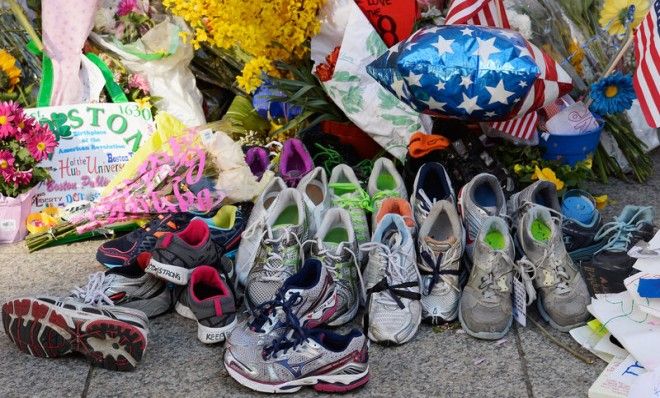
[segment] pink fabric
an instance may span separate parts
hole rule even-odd
[[[51,106],[80,103],[82,94],[82,84],[79,77],[79,72],[81,64],[81,52],[84,44],[93,26],[94,18],[98,4],[98,0],[50,0],[42,2],[42,26],[44,46],[46,53],[53,61],[54,79],[51,100]]]
[[[17,242],[23,239],[27,233],[26,220],[32,208],[32,200],[36,191],[36,187],[34,187],[27,192],[20,195],[16,198],[5,197],[0,194],[0,243],[12,243]]]

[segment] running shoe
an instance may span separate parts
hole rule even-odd
[[[177,313],[189,319],[197,321],[198,328],[197,337],[202,343],[211,344],[224,342],[227,336],[237,326],[236,302],[232,291],[222,278],[216,268],[203,265],[194,269],[191,274],[190,281],[186,288],[181,294],[175,308]]]
[[[376,224],[377,226],[386,214],[396,214],[401,216],[404,220],[412,236],[416,236],[417,225],[413,216],[413,211],[410,203],[406,199],[391,197],[393,198],[388,198],[383,201],[376,215]]]
[[[298,138],[292,138],[285,141],[280,155],[279,172],[279,176],[285,181],[287,186],[295,188],[303,177],[310,172],[311,172],[314,167],[312,159],[304,144]]]
[[[164,281],[150,274],[143,272],[149,263],[151,255],[145,252],[139,255],[130,265],[110,269],[104,272],[98,272],[90,275],[87,285],[73,289],[69,297],[87,304],[94,304],[90,300],[102,298],[104,304],[126,307],[142,311],[149,318],[153,318],[169,311],[172,307],[174,300],[172,289],[169,289]]]
[[[332,171],[329,185],[331,193],[332,205],[346,209],[349,212],[355,233],[358,246],[370,240],[370,235],[366,211],[371,209],[371,201],[368,194],[362,188],[352,168],[344,164],[341,164],[334,167]],[[365,261],[366,257],[360,253],[358,259],[362,265]]]
[[[263,350],[262,355],[257,356],[251,355],[244,356],[230,348],[225,351],[224,364],[230,376],[239,383],[255,391],[271,393],[293,393],[305,386],[313,387],[317,392],[346,392],[354,390],[366,384],[369,379],[368,352],[369,344],[363,333],[355,329],[344,335],[325,330],[315,329],[309,330],[297,326],[292,332],[273,342]]]
[[[287,188],[281,192],[271,209],[257,254],[256,259],[247,277],[246,290],[246,301],[248,308],[253,309],[262,304],[271,300],[282,286],[286,279],[297,272],[302,258],[302,242],[306,239],[308,230],[307,225],[306,208],[300,192],[293,188]]]
[[[582,263],[582,269],[588,281],[593,293],[617,293],[627,290],[622,281],[637,271],[633,267],[636,260],[628,255],[628,251],[640,240],[649,241],[654,235],[654,219],[655,211],[653,207],[644,207],[627,205],[614,221],[604,224],[596,235],[595,239],[605,241],[604,246],[597,250],[591,262]]]
[[[595,238],[602,225],[602,218],[596,206],[594,198],[587,192],[578,189],[569,191],[564,194],[561,206],[561,210],[563,217],[562,230],[565,246],[571,257],[574,261],[591,260],[597,250],[599,250],[606,242],[603,240],[596,241]]]
[[[320,226],[325,213],[331,206],[331,201],[328,189],[328,181],[326,171],[321,167],[317,167],[302,178],[298,185],[297,189],[301,192],[307,211],[309,228],[308,235],[313,237]]]
[[[473,264],[467,284],[463,290],[459,306],[459,320],[463,329],[471,336],[479,339],[494,340],[503,338],[511,328],[513,317],[513,305],[512,301],[513,285],[513,278],[520,275],[525,283],[529,305],[535,299],[535,290],[527,273],[518,272],[521,267],[514,262],[515,250],[513,241],[507,223],[501,218],[491,216],[484,220],[483,226],[476,239],[474,249]]]
[[[158,238],[169,232],[177,232],[184,228],[195,215],[188,213],[172,213],[174,214],[159,215],[145,227],[136,230],[119,238],[108,241],[104,243],[98,248],[96,256],[97,260],[103,265],[110,268],[127,265],[133,261],[137,255],[143,252],[150,252],[154,247]]]
[[[177,233],[168,233],[159,239],[151,253],[151,260],[145,271],[162,279],[177,285],[186,285],[188,281],[193,268],[199,265],[211,265],[216,266],[220,265],[222,254],[222,248],[215,244],[211,238],[210,230],[207,224],[199,218],[191,221],[185,229]]]
[[[381,157],[374,164],[368,183],[368,193],[372,201],[372,228],[376,226],[376,215],[383,201],[387,198],[395,197],[408,199],[407,191],[403,179],[397,170],[393,162],[387,158]]]
[[[370,340],[377,342],[403,344],[413,338],[421,322],[422,308],[420,301],[421,295],[421,278],[416,264],[415,257],[414,241],[402,217],[394,214],[387,214],[378,225],[371,242],[364,244],[360,249],[369,252],[369,260],[365,270],[365,284],[367,291],[367,301],[364,325]]]
[[[470,261],[472,258],[472,252],[475,240],[485,219],[491,216],[507,217],[507,206],[503,191],[497,178],[491,174],[483,173],[476,176],[460,190],[458,198],[458,209],[466,230],[466,252]]]
[[[211,218],[198,217],[194,219],[199,219],[205,222],[209,228],[211,234],[211,238],[215,244],[222,248],[223,254],[230,255],[237,250],[241,240],[241,235],[245,228],[247,223],[247,218],[245,212],[239,207],[232,205],[225,205],[219,209],[217,213]]]
[[[36,357],[53,358],[79,353],[86,357],[93,365],[112,370],[126,371],[134,369],[141,360],[147,347],[147,317],[143,312],[134,309],[97,303],[93,305],[85,304],[71,298],[60,299],[49,297],[27,297],[8,301],[2,305],[2,320],[6,334],[20,350]]]
[[[248,219],[245,231],[243,232],[236,257],[236,271],[239,283],[245,287],[247,280],[247,276],[254,262],[264,229],[269,210],[271,206],[275,201],[280,192],[287,187],[282,178],[276,177],[268,184],[262,193],[257,199]]]
[[[271,164],[269,153],[265,148],[258,146],[255,146],[248,148],[245,154],[245,160],[250,169],[252,174],[256,177],[258,181],[262,178],[263,174],[270,168],[270,162]]]
[[[410,203],[413,209],[416,224],[421,226],[430,211],[432,206],[437,202],[444,200],[454,204],[456,203],[456,197],[449,177],[445,169],[440,163],[434,162],[430,162],[423,165],[419,170],[414,181],[413,191],[410,198]]]
[[[423,285],[421,301],[422,305],[422,317],[434,324],[456,320],[458,313],[458,304],[461,292],[459,280],[461,259],[463,254],[464,240],[464,231],[454,203],[443,200],[434,204],[420,229],[418,240],[419,255],[417,259],[418,268],[422,271]]]
[[[283,336],[291,322],[295,323],[307,328],[312,328],[327,322],[337,311],[337,296],[333,279],[327,269],[317,259],[308,259],[303,265],[299,272],[288,278],[273,299],[255,308],[251,317],[241,323],[230,335],[227,341],[227,347],[231,347],[235,351],[243,350],[242,357],[249,354],[260,355],[260,350],[267,344]]]
[[[527,269],[533,269],[534,283],[537,290],[537,306],[541,315],[553,328],[566,333],[571,329],[583,325],[590,316],[587,307],[591,300],[587,287],[580,273],[567,252],[562,238],[560,221],[552,218],[549,210],[542,206],[534,205],[522,214],[518,222],[517,231],[518,242],[524,256],[519,262]]]
[[[363,286],[360,270],[357,261],[357,254],[358,249],[349,213],[345,209],[331,208],[326,214],[315,238],[311,243],[310,256],[321,261],[332,276],[336,286],[338,309],[328,322],[328,326],[339,326],[351,321],[356,315],[359,308]]]
[[[539,180],[520,191],[512,195],[507,203],[508,207],[508,212],[512,219],[513,224],[515,227],[520,216],[532,205],[542,206],[552,210],[554,214],[559,215],[561,211],[556,188],[553,182],[547,181]]]

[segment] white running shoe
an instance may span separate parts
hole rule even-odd
[[[307,213],[309,227],[308,236],[314,236],[319,228],[325,213],[331,206],[331,200],[328,188],[328,179],[325,170],[321,167],[317,167],[302,178],[297,187],[301,193],[307,209]]]
[[[381,157],[374,164],[368,183],[368,193],[371,198],[373,207],[372,212],[372,228],[376,227],[376,216],[383,201],[388,198],[397,197],[407,200],[408,196],[404,181],[391,160]]]

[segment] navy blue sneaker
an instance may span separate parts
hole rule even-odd
[[[171,232],[177,232],[186,227],[194,215],[187,213],[175,213],[171,214],[159,215],[146,226],[121,237],[104,243],[98,248],[96,257],[99,262],[107,267],[111,268],[130,264],[141,252],[150,252],[155,246],[158,239],[166,233]]]

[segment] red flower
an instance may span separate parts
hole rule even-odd
[[[318,65],[315,72],[321,82],[325,82],[330,80],[332,78],[338,57],[340,49],[338,45],[326,58],[326,63]]]

